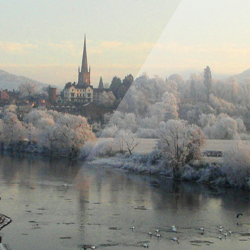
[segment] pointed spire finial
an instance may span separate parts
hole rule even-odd
[[[99,89],[103,89],[104,87],[103,80],[101,76],[100,78],[98,89],[99,87]]]
[[[82,65],[81,72],[88,72],[88,67],[87,58],[86,43],[86,33],[84,36],[84,46],[83,50]]]

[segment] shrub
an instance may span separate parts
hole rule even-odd
[[[223,165],[221,171],[225,174],[227,181],[230,186],[244,188],[250,188],[248,182],[250,175],[250,149],[246,148],[239,142],[239,144],[234,148],[233,148],[224,154],[224,158]]]

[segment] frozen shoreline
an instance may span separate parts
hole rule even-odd
[[[199,160],[195,160],[181,167],[177,178],[186,181],[205,183],[210,185],[214,185],[230,187],[234,187],[246,189],[250,190],[250,179],[248,176],[248,168],[236,156],[232,156],[236,159],[231,159],[236,163],[229,162],[234,168],[230,168],[223,157],[203,157]],[[163,155],[159,156],[159,151],[153,151],[156,140],[148,139],[143,139],[138,147],[134,150],[133,155],[127,153],[124,155],[120,154],[116,154],[116,156],[110,157],[93,157],[88,159],[88,163],[99,166],[115,168],[140,174],[153,175],[174,178],[173,169],[166,160]],[[238,146],[238,141],[234,141],[208,140],[203,150],[219,151],[225,152]],[[250,141],[243,141],[240,148],[250,148]],[[103,138],[98,141],[100,143],[106,140]]]

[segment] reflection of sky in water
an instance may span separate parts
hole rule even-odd
[[[243,235],[248,232],[249,224],[248,214],[249,200],[247,192],[237,190],[203,186],[195,183],[175,182],[168,179],[137,175],[117,170],[88,166],[82,168],[73,186],[72,185],[80,167],[64,159],[33,159],[2,157],[0,160],[1,212],[12,218],[13,222],[1,231],[4,243],[9,243],[12,249],[80,249],[81,244],[94,244],[100,249],[136,249],[146,242],[152,249],[164,249],[168,247],[175,249],[208,249],[212,247],[216,249],[234,249],[239,246],[243,249],[247,246],[249,235]],[[230,229],[235,233],[220,241],[218,238],[220,234],[218,230],[219,225],[223,226],[225,231]],[[147,232],[159,228],[162,236],[159,240],[154,236],[150,237]],[[174,237],[180,237],[180,245],[170,240]],[[177,234],[171,231],[171,225],[177,226]],[[199,230],[200,226],[205,228],[205,234],[201,235]],[[238,219],[236,217],[237,212],[242,212],[244,216]],[[244,224],[237,226],[237,221]],[[132,232],[131,226],[136,227]]]

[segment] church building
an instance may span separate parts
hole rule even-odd
[[[64,102],[82,102],[80,103],[94,102],[98,103],[101,95],[103,91],[110,91],[110,89],[104,89],[103,84],[102,78],[101,76],[98,88],[94,88],[91,84],[90,75],[91,71],[89,66],[88,68],[87,56],[86,41],[86,37],[85,35],[84,41],[83,52],[81,69],[79,66],[78,69],[78,83],[67,83],[63,91],[64,95]]]

